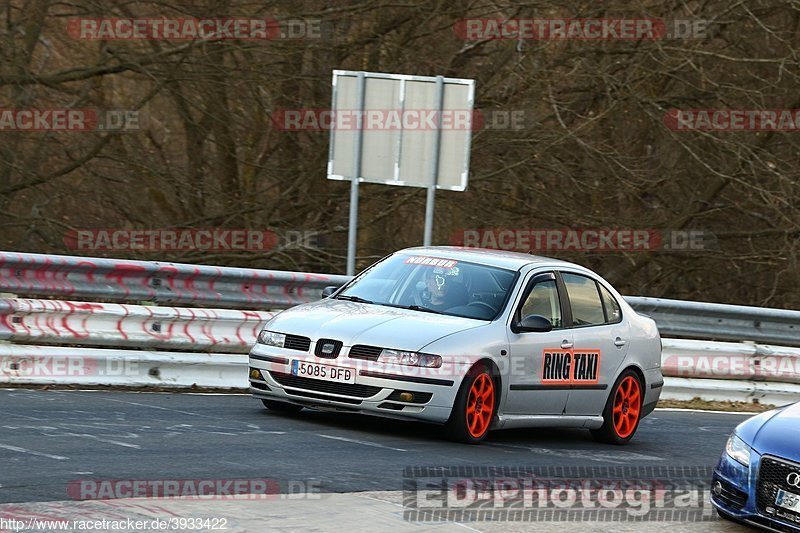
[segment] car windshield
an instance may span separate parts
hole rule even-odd
[[[419,255],[395,254],[374,265],[354,280],[342,291],[337,294],[335,298],[394,307],[405,308],[425,312],[485,320],[493,320],[500,313],[516,275],[514,271],[458,260]]]

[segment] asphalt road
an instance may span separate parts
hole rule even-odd
[[[275,479],[284,493],[305,486],[324,492],[398,491],[403,489],[403,468],[409,466],[600,467],[639,466],[713,466],[732,428],[747,415],[658,410],[644,420],[634,440],[625,447],[596,444],[585,430],[513,430],[493,432],[482,446],[472,446],[447,442],[436,426],[362,416],[305,410],[297,415],[281,415],[265,410],[259,402],[246,395],[225,395],[138,393],[95,391],[55,391],[0,389],[0,503],[68,500],[67,485],[78,480],[176,480]]]

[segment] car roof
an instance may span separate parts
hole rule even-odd
[[[585,271],[589,269],[573,263],[547,257],[517,252],[480,248],[448,246],[429,246],[408,248],[397,251],[398,254],[418,256],[428,256],[445,259],[466,261],[505,269],[518,270],[528,265],[566,267],[575,267]]]

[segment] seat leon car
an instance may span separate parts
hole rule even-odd
[[[739,424],[729,438],[713,474],[711,494],[711,501],[720,515],[724,518],[771,531],[800,531],[800,402],[759,414]]]
[[[477,444],[493,429],[528,427],[561,427],[586,428],[600,441],[622,444],[632,439],[640,420],[654,409],[664,385],[660,367],[661,341],[654,320],[636,313],[604,278],[577,264],[520,253],[451,247],[419,247],[399,251],[378,261],[340,288],[327,288],[321,301],[304,304],[279,313],[266,324],[249,356],[251,393],[269,409],[290,412],[306,407],[360,413],[442,424],[453,439]]]

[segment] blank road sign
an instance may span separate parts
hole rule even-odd
[[[436,144],[438,135],[439,145],[436,184],[437,189],[462,191],[466,189],[469,166],[471,136],[473,123],[474,80],[443,78],[441,112],[439,106],[436,77],[431,77],[370,73],[364,73],[363,109],[358,109],[359,72],[338,70],[333,72],[333,94],[328,179],[352,180],[355,166],[353,161],[355,144],[358,139],[358,116],[363,114],[363,127],[361,137],[361,159],[359,181],[405,186],[428,187],[432,184],[432,164],[437,155]]]

